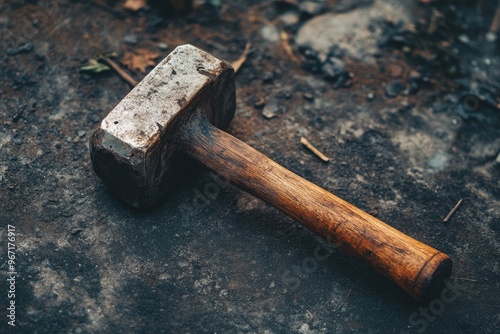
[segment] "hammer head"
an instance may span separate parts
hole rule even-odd
[[[196,113],[204,114],[214,126],[224,129],[229,125],[235,110],[235,95],[234,72],[230,64],[210,54],[191,45],[184,45],[178,47],[148,74],[103,120],[90,139],[90,155],[95,172],[116,195],[135,207],[146,207],[154,205],[167,191],[182,165],[183,157],[175,151],[176,135],[181,127]]]

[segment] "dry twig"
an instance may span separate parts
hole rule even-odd
[[[241,67],[245,62],[247,59],[248,55],[250,51],[251,43],[249,42],[248,41],[243,52],[239,59],[238,59],[232,63],[232,66],[234,69],[235,74]]]
[[[334,311],[335,312],[339,310],[345,303],[351,294],[353,289],[352,287],[351,287],[348,293],[344,299],[341,303]]]
[[[478,282],[477,280],[468,278],[463,278],[453,277],[454,279],[467,281],[474,282]]]
[[[498,31],[500,27],[500,1],[499,1],[492,23],[491,23],[489,31],[492,32],[498,32]]]
[[[280,35],[282,42],[283,47],[285,51],[291,59],[292,61],[296,63],[300,63],[300,61],[298,58],[294,53],[292,48],[289,42],[289,38],[288,34],[284,31],[282,30],[280,34]]]
[[[107,64],[111,67],[126,81],[133,87],[135,87],[136,86],[138,82],[134,79],[127,73],[123,70],[122,70],[118,64],[109,58],[101,55],[100,59],[101,59]]]
[[[331,160],[310,143],[305,137],[301,137],[300,142],[306,147],[313,153],[325,162],[329,162]]]
[[[457,210],[460,206],[463,200],[464,199],[460,199],[456,205],[455,206],[444,219],[443,222],[447,222],[451,217]]]

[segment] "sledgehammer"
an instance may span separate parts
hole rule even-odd
[[[234,72],[230,64],[211,55],[191,45],[184,45],[178,47],[169,55],[128,94],[103,120],[90,139],[91,158],[95,172],[114,193],[135,207],[148,207],[154,205],[166,193],[180,169],[184,158],[189,157],[197,160],[234,184],[281,210],[304,225],[332,242],[348,253],[359,257],[420,301],[430,300],[440,291],[444,280],[450,276],[453,262],[447,255],[404,234],[358,208],[284,168],[256,150],[223,131],[229,125],[236,107]]]

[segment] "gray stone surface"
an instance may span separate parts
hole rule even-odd
[[[384,21],[402,22],[408,25],[412,20],[408,6],[398,1],[386,0],[378,0],[371,6],[362,7],[354,11],[350,11],[343,13],[328,13],[315,17],[304,24],[298,32],[296,39],[296,43],[302,47],[309,47],[319,53],[327,54],[334,45],[348,52],[349,56],[360,60],[374,62],[373,54],[378,53],[377,40],[380,35]]]

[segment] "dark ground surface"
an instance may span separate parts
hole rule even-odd
[[[184,18],[161,19],[152,8],[136,13],[125,12],[119,3],[108,3],[106,8],[87,1],[0,1],[0,147],[1,333],[14,329],[7,325],[7,224],[16,226],[16,328],[19,333],[124,333],[128,332],[163,333],[415,333],[500,333],[499,274],[500,160],[500,125],[498,91],[498,42],[487,42],[486,37],[496,5],[491,2],[456,2],[455,11],[443,2],[425,5],[406,2],[369,17],[363,12],[391,2],[378,0],[373,7],[347,8],[348,1],[324,1],[319,9],[300,14],[296,2],[281,4],[263,1],[224,1],[218,13],[210,7],[199,8]],[[233,187],[218,187],[211,199],[201,200],[199,195],[213,181],[208,171],[196,165],[185,175],[185,181],[153,210],[135,211],[109,193],[91,169],[87,145],[89,135],[99,122],[131,89],[112,71],[95,76],[78,72],[86,60],[105,52],[117,51],[119,61],[125,52],[141,48],[167,55],[177,44],[192,43],[232,62],[239,57],[247,41],[252,43],[252,53],[237,75],[238,110],[228,131],[300,175],[329,190],[410,235],[445,252],[454,260],[454,298],[421,306],[393,284],[358,261],[335,249],[326,259],[314,257],[323,245],[313,234],[268,205]],[[373,27],[348,42],[362,47],[348,52],[335,51],[333,62],[305,47],[322,39],[314,36],[315,22],[326,15],[350,15],[349,22],[372,21]],[[299,144],[300,136],[305,136],[333,160],[324,164]],[[412,90],[389,99],[385,85],[397,80]],[[414,27],[390,25],[406,10]],[[447,224],[441,221],[461,197],[464,202]],[[352,78],[345,73],[330,75],[332,66],[342,68],[337,59],[342,59]],[[293,56],[279,37],[281,29],[289,35]],[[271,119],[263,118],[261,103],[278,116]],[[124,44],[124,36],[136,35],[137,45]],[[342,38],[344,31],[328,31],[328,38]],[[159,43],[168,43],[168,49],[158,49]],[[134,73],[137,80],[145,74]]]

